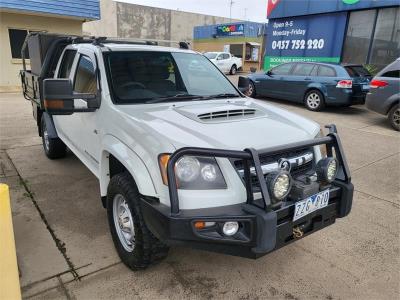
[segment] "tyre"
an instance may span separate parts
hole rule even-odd
[[[230,70],[230,75],[235,75],[237,73],[237,69],[236,65],[232,65],[231,69]]]
[[[113,241],[116,249],[123,263],[132,270],[139,270],[147,268],[151,264],[155,263],[166,257],[168,253],[168,247],[158,240],[147,228],[141,213],[140,204],[139,193],[133,180],[129,173],[124,172],[113,176],[109,183],[107,195],[107,210],[108,220]]]
[[[248,90],[245,92],[246,96],[250,97],[254,97],[256,94],[256,92],[254,84],[251,80],[249,83],[249,85]]]
[[[400,105],[394,105],[391,109],[388,114],[388,118],[391,125],[395,130],[400,131]]]
[[[315,111],[320,111],[325,107],[325,103],[324,98],[321,92],[317,90],[309,90],[311,91],[307,92],[304,98],[304,102],[305,106],[308,110]]]
[[[56,159],[60,158],[65,157],[66,153],[66,146],[62,141],[61,139],[57,138],[50,138],[48,134],[46,123],[44,117],[45,116],[42,116],[41,121],[41,132],[42,142],[45,153],[48,158],[52,159]]]

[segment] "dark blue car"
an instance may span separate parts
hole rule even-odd
[[[364,104],[366,95],[369,90],[369,84],[371,77],[370,73],[361,65],[344,65],[324,63],[298,62],[281,64],[267,72],[248,74],[249,84],[246,94],[251,97],[257,96],[262,96],[302,103],[310,110],[315,111],[320,111],[326,106],[332,105],[339,106],[349,106],[355,104]]]

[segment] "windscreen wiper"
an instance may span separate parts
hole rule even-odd
[[[184,100],[202,99],[204,97],[200,95],[184,94],[176,94],[178,95],[163,97],[157,97],[148,99],[145,103],[149,104],[162,102],[165,101],[170,101],[175,99]]]
[[[221,93],[219,94],[218,94],[206,96],[203,97],[203,100],[215,99],[224,98],[233,98],[240,97],[240,95],[232,93]]]

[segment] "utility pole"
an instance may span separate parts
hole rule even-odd
[[[247,8],[244,8],[244,20],[247,21]]]
[[[232,7],[235,2],[232,0],[230,0],[230,22],[232,22]]]

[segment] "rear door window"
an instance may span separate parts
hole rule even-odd
[[[309,64],[299,63],[298,65],[297,63],[293,70],[292,75],[301,76],[309,76],[311,73],[314,67],[314,64]]]
[[[291,63],[287,63],[278,66],[272,69],[271,71],[273,75],[286,75],[290,74],[291,68],[292,70],[293,64]]]
[[[390,70],[392,71],[388,71],[381,75],[381,77],[396,78],[400,79],[400,70]]]
[[[58,75],[58,78],[69,78],[70,73],[72,68],[72,65],[74,61],[75,56],[77,51],[75,50],[66,50],[63,57]]]
[[[94,65],[93,64],[89,57],[82,55],[80,56],[75,76],[74,87],[74,92],[85,93],[92,93],[92,94],[96,93],[97,85]]]
[[[223,59],[229,59],[229,54],[225,54],[227,53],[223,54]]]
[[[334,69],[330,67],[320,65],[318,69],[318,76],[327,77],[335,77],[336,75],[336,73]]]

